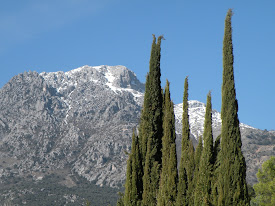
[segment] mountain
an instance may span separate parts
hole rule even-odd
[[[1,191],[0,200],[9,199],[22,204],[23,198],[16,200],[19,196],[25,197],[29,194],[32,198],[36,193],[33,188],[39,185],[39,191],[45,191],[40,183],[51,182],[56,187],[61,185],[65,192],[57,195],[56,191],[47,191],[47,195],[64,202],[63,206],[72,202],[76,205],[98,194],[101,187],[122,188],[125,178],[127,154],[130,149],[132,132],[138,125],[145,87],[137,78],[135,74],[124,66],[84,66],[67,72],[54,72],[48,73],[26,72],[13,77],[0,91],[0,185]],[[255,174],[261,163],[274,153],[275,139],[275,132],[256,129],[241,123],[243,149],[247,162],[247,178],[250,185],[256,181]],[[195,144],[199,135],[203,134],[203,126],[205,107],[203,103],[196,101],[189,101],[192,138]],[[180,151],[182,104],[177,104],[175,108],[177,139],[177,151]],[[213,110],[213,122],[214,136],[219,135],[221,123],[219,112]],[[76,189],[85,187],[93,187],[91,193],[86,195],[78,193]],[[109,203],[113,204],[117,196],[108,195],[112,199]],[[98,201],[103,201],[105,197],[100,196]],[[29,190],[19,189],[28,186]]]
[[[275,131],[269,131],[257,129],[243,123],[240,123],[241,136],[242,140],[242,150],[244,154],[246,160],[247,166],[247,179],[248,183],[252,185],[257,182],[256,174],[259,168],[263,162],[267,160],[270,156],[275,155]],[[206,107],[204,103],[194,100],[190,100],[189,103],[189,110],[191,137],[196,146],[199,136],[203,136],[204,123],[204,119]],[[177,140],[177,147],[178,157],[180,154],[180,141],[182,113],[182,103],[175,105],[174,109],[175,113],[176,131],[178,135]],[[221,134],[221,115],[218,111],[214,110],[212,112],[212,124],[214,140]]]

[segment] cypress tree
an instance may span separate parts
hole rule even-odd
[[[210,205],[211,201],[211,185],[213,166],[213,142],[212,121],[212,113],[211,94],[209,93],[207,97],[207,101],[205,117],[204,128],[204,132],[203,136],[204,140],[204,146],[202,152],[201,160],[199,166],[199,173],[198,177],[196,190],[195,195],[195,205]]]
[[[143,188],[142,201],[143,205],[156,205],[156,200],[157,192],[159,185],[159,175],[161,167],[161,161],[162,153],[161,155],[163,130],[162,127],[162,112],[163,114],[162,107],[162,93],[160,77],[161,76],[160,69],[160,63],[161,41],[163,38],[162,36],[158,37],[157,44],[154,34],[153,39],[150,62],[150,67],[146,82],[145,91],[144,103],[143,110],[141,115],[140,132],[142,144],[142,148],[141,148],[144,171],[143,180]]]
[[[170,153],[168,169],[168,177],[167,184],[169,197],[168,198],[168,205],[175,205],[177,196],[177,188],[178,178],[177,161],[176,145],[175,141],[173,144],[172,142],[170,149]]]
[[[141,157],[139,146],[139,141],[138,136],[134,135],[134,141],[132,147],[133,152],[132,153],[132,193],[132,201],[133,205],[139,205],[142,199],[142,189],[143,191],[142,178],[143,174],[142,170],[142,166]]]
[[[195,167],[193,181],[194,187],[194,191],[196,191],[198,178],[199,178],[199,169],[201,157],[203,148],[202,137],[203,136],[199,136],[199,142],[196,148],[194,157],[194,161]],[[193,193],[194,195],[196,194],[194,193]],[[194,197],[195,199],[195,196]]]
[[[139,132],[141,139],[141,150],[143,165],[144,167],[146,153],[147,151],[147,143],[149,136],[150,132],[153,130],[152,127],[151,118],[152,120],[152,115],[150,111],[151,107],[151,95],[150,97],[151,91],[150,72],[154,64],[155,55],[156,39],[154,35],[153,36],[153,40],[151,48],[150,64],[150,68],[149,72],[146,77],[145,90],[143,106],[142,110],[141,115],[140,123]]]
[[[221,160],[221,151],[220,153],[221,148],[220,144],[221,136],[220,134],[216,139],[214,144],[213,151],[213,169],[211,183],[211,195],[212,205],[218,205],[218,191],[219,181],[218,183],[219,172]]]
[[[150,137],[148,140],[146,157],[144,170],[143,183],[142,206],[143,204],[144,206],[151,205],[156,205],[157,201],[156,197],[159,184],[159,182],[160,164],[156,161],[153,160],[153,154],[155,153],[156,149],[151,147],[152,143],[152,139]]]
[[[220,185],[218,189],[218,205],[248,205],[249,203],[246,180],[246,165],[244,157],[241,150],[242,145],[239,125],[238,112],[238,104],[236,98],[236,93],[235,89],[233,65],[234,60],[233,55],[232,34],[231,19],[233,10],[229,9],[225,21],[225,27],[223,45],[223,73],[222,96],[222,100],[221,117],[222,121],[221,142],[221,161],[219,177],[218,181]]]
[[[145,158],[147,151],[147,143],[149,138],[152,138],[152,143],[156,148],[155,154],[153,158],[161,164],[161,151],[162,127],[162,93],[160,77],[161,75],[160,69],[161,45],[162,36],[158,37],[157,44],[156,39],[153,34],[153,41],[151,49],[151,54],[149,68],[149,72],[146,79],[144,100],[143,109],[142,109],[140,125],[140,133],[142,144],[142,149],[141,147],[143,163],[145,163]]]
[[[137,204],[141,201],[142,183],[142,178],[141,161],[140,157],[139,144],[138,137],[136,136],[134,131],[133,130],[131,153],[129,154],[129,158],[127,164],[126,180],[125,187],[124,201],[124,205],[134,205],[132,206],[139,205]]]
[[[163,126],[162,149],[162,169],[161,173],[159,190],[158,195],[157,205],[161,206],[170,205],[174,205],[176,197],[177,187],[176,189],[177,179],[177,166],[176,147],[175,142],[176,138],[175,129],[175,119],[173,107],[173,103],[170,98],[169,83],[167,80],[166,84],[164,96],[164,115]]]
[[[194,203],[194,191],[195,187],[194,178],[195,167],[194,154],[194,148],[191,138],[189,141],[187,153],[187,163],[185,167],[186,167],[187,175],[188,184],[187,197],[188,205],[193,205]]]
[[[194,168],[194,150],[192,142],[190,139],[190,128],[189,124],[188,105],[188,77],[186,77],[185,80],[184,88],[183,105],[182,128],[182,134],[181,153],[181,157],[179,169],[179,174],[178,191],[176,205],[191,205],[192,203],[192,199],[190,198],[192,191],[193,187],[192,183]]]
[[[132,153],[134,151],[131,151],[131,153],[129,155],[128,161],[127,161],[126,178],[125,186],[124,201],[124,205],[131,205],[132,191],[131,192],[132,186]],[[135,136],[134,132],[133,131],[132,140],[132,149],[133,147]]]

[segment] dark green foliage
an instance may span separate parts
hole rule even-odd
[[[133,130],[132,143],[132,147],[127,164],[126,180],[125,187],[124,201],[124,205],[136,205],[141,201],[142,181],[142,174],[141,161],[140,154],[138,137],[136,136],[134,131]]]
[[[125,188],[124,201],[125,205],[130,205],[131,200],[131,196],[132,190],[131,192],[132,186],[132,156],[130,153],[129,156],[127,163],[126,177]],[[134,138],[134,134],[133,132],[133,137],[131,138]],[[132,141],[133,143],[133,140]]]
[[[220,144],[221,136],[219,135],[216,139],[214,144],[213,153],[213,170],[212,174],[211,189],[211,197],[213,205],[218,205],[218,182],[219,172],[221,160],[221,154],[220,149],[221,151]]]
[[[146,79],[145,89],[144,102],[141,116],[140,129],[140,134],[142,142],[142,158],[145,162],[145,157],[147,150],[147,142],[149,138],[152,138],[152,145],[157,148],[153,158],[161,164],[161,149],[162,127],[162,93],[160,77],[161,76],[160,69],[160,57],[161,47],[160,49],[161,44],[162,36],[158,37],[158,40],[156,44],[156,39],[153,34],[153,41],[151,50],[150,65],[149,72]]]
[[[184,87],[183,107],[182,126],[182,140],[181,157],[179,171],[178,196],[177,194],[177,205],[185,205],[192,204],[192,199],[190,198],[192,195],[193,184],[192,179],[193,181],[194,165],[194,150],[192,142],[190,139],[190,128],[189,124],[188,105],[188,79],[186,76]]]
[[[177,165],[176,148],[175,141],[176,137],[175,130],[175,120],[173,107],[173,103],[170,98],[169,83],[167,80],[164,97],[164,113],[163,126],[162,149],[162,169],[161,173],[159,190],[157,202],[157,205],[161,206],[170,205],[174,205],[176,197],[177,187],[176,188],[177,180]]]
[[[118,195],[119,197],[117,202],[117,206],[124,206],[124,194],[121,192],[119,192]],[[90,202],[89,203],[90,205]],[[88,203],[87,202],[87,204],[88,204]]]
[[[233,65],[234,60],[233,56],[232,33],[231,20],[232,14],[232,10],[230,9],[227,14],[225,21],[225,28],[223,44],[223,73],[222,96],[222,101],[221,116],[222,120],[221,145],[221,162],[218,181],[219,184],[218,189],[218,205],[246,205],[249,201],[246,182],[246,164],[241,149],[242,144],[241,140],[238,115],[238,104],[236,98],[236,93],[235,89]]]
[[[170,203],[173,203],[169,205],[175,205],[177,194],[178,173],[177,166],[177,158],[176,147],[176,143],[172,143],[174,144],[171,144],[170,151],[169,163],[168,170],[168,177],[167,184],[169,197],[168,198]]]
[[[147,76],[145,90],[144,103],[142,112],[141,116],[140,129],[140,134],[142,145],[141,152],[142,150],[142,160],[144,169],[143,182],[143,190],[142,199],[143,205],[156,205],[156,200],[157,192],[159,185],[159,176],[161,168],[161,161],[162,155],[161,151],[162,147],[162,141],[163,131],[162,127],[163,113],[162,98],[163,96],[161,86],[160,75],[161,77],[160,68],[160,60],[161,44],[162,36],[158,37],[157,44],[155,36],[153,36],[152,51],[151,49],[150,67],[149,72]]]
[[[142,179],[143,175],[142,168],[141,156],[139,146],[139,140],[137,136],[135,136],[135,140],[132,144],[132,151],[133,149],[132,158],[132,204],[134,205],[138,205],[142,198],[142,190],[143,188],[142,183]]]
[[[256,194],[254,189],[252,185],[248,184],[247,185],[248,189],[248,193],[250,200],[253,198],[255,198]]]
[[[186,170],[183,164],[181,164],[179,170],[179,176],[178,189],[176,202],[176,206],[186,206],[188,205],[187,198],[187,186],[188,182],[187,181],[187,177]]]
[[[204,128],[204,132],[203,136],[204,140],[204,145],[199,166],[199,173],[197,181],[197,185],[195,195],[195,205],[209,205],[211,202],[211,188],[212,174],[214,161],[213,156],[214,156],[213,151],[213,143],[212,122],[212,113],[211,94],[209,93],[207,97],[207,101],[205,117]]]
[[[185,166],[187,174],[188,187],[187,194],[187,198],[189,206],[194,204],[194,193],[195,185],[193,180],[194,176],[195,169],[194,152],[194,148],[191,138],[189,141],[187,153],[187,161]]]
[[[151,155],[154,152],[151,152],[151,137],[149,140],[148,138],[147,151],[145,163],[143,181],[143,185],[142,204],[145,205],[155,205],[157,201],[156,198],[156,194],[159,182],[159,166],[158,162],[154,161]]]
[[[195,153],[194,160],[195,166],[194,177],[193,181],[196,188],[196,186],[199,174],[199,168],[202,152],[203,149],[202,136],[199,137],[199,142],[196,148]]]

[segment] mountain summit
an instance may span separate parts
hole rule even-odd
[[[13,77],[0,91],[0,180],[3,184],[8,182],[10,177],[41,179],[48,175],[61,173],[64,178],[60,183],[70,187],[75,185],[74,178],[83,177],[87,180],[101,186],[122,187],[124,183],[127,156],[126,152],[130,151],[132,130],[138,125],[145,87],[137,78],[135,74],[124,66],[85,66],[66,72],[61,71],[48,73],[26,72]],[[255,174],[261,163],[274,153],[274,142],[275,132],[259,130],[241,123],[243,150],[247,163],[247,177],[249,183],[254,183],[256,179]],[[194,100],[189,102],[189,110],[192,138],[195,144],[199,136],[203,134],[203,126],[205,110],[205,104]],[[181,131],[182,103],[174,106],[175,111],[177,138],[177,151],[180,151]],[[214,139],[220,134],[221,124],[220,113],[213,109],[213,125]]]

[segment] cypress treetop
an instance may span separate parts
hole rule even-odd
[[[164,112],[163,127],[162,150],[162,169],[161,173],[159,190],[158,195],[158,199],[157,206],[173,205],[175,203],[177,188],[176,186],[177,182],[177,164],[176,147],[175,142],[176,138],[175,129],[175,119],[174,112],[173,103],[170,98],[169,82],[167,80],[166,84],[164,96]]]
[[[212,122],[212,108],[211,99],[211,95],[210,91],[207,97],[207,101],[205,117],[204,128],[203,139],[204,137],[204,146],[203,146],[201,158],[199,166],[199,173],[198,177],[196,190],[195,195],[195,205],[203,205],[210,204],[211,200],[211,186],[213,167],[213,143]]]
[[[190,128],[189,124],[188,103],[188,76],[187,78],[186,76],[184,85],[183,106],[182,127],[182,134],[181,153],[181,157],[179,169],[179,181],[178,186],[177,205],[187,205],[192,204],[192,198],[191,200],[193,186],[192,179],[193,181],[194,165],[194,148],[191,140],[190,139]]]
[[[163,100],[160,77],[161,75],[160,70],[161,44],[162,36],[158,37],[157,42],[155,37],[153,34],[153,40],[150,61],[150,66],[146,81],[145,89],[144,104],[141,116],[140,129],[141,142],[142,142],[141,148],[143,167],[144,168],[143,172],[143,184],[142,205],[156,205],[157,192],[159,185],[159,178],[162,161],[162,155],[161,151],[162,147],[163,125],[163,107],[162,102]]]
[[[219,176],[219,192],[218,205],[245,205],[249,204],[246,180],[246,165],[244,157],[241,150],[242,145],[239,125],[238,112],[238,104],[236,98],[236,92],[235,88],[233,64],[234,62],[233,52],[231,19],[233,10],[229,9],[226,16],[223,45],[223,73],[222,96],[222,100],[221,117],[222,121],[221,142],[221,162]]]

